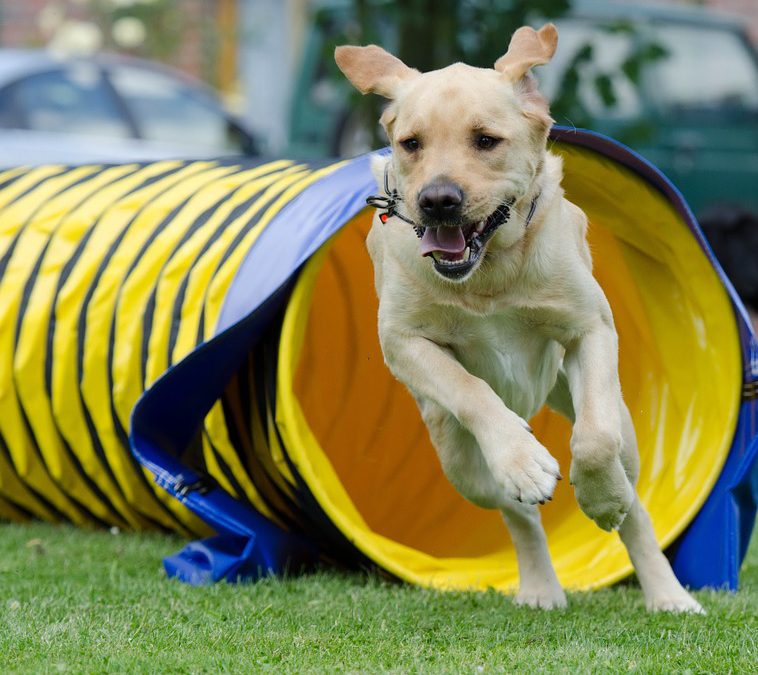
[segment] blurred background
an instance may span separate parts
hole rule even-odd
[[[560,33],[559,49],[554,61],[537,72],[558,124],[594,129],[622,141],[655,163],[684,193],[743,298],[755,307],[758,301],[758,0],[662,0],[641,2],[604,0],[139,0],[1,0],[0,5],[0,166],[24,163],[104,161],[230,155],[288,155],[301,158],[355,155],[385,143],[376,121],[383,102],[376,97],[359,97],[334,67],[332,52],[337,43],[378,43],[423,71],[460,61],[488,67],[505,51],[511,32],[520,25],[555,21]]]

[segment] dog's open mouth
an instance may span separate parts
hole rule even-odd
[[[482,255],[486,243],[500,226],[509,219],[512,201],[502,203],[492,214],[482,221],[456,226],[424,227],[420,242],[421,254],[432,258],[435,269],[441,275],[450,279],[459,279],[465,276],[474,266]]]

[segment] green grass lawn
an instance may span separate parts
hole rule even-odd
[[[372,576],[327,572],[287,580],[269,579],[254,584],[190,587],[164,578],[160,558],[181,548],[181,540],[165,536],[93,532],[39,524],[0,525],[0,660],[3,672],[214,672],[218,671],[331,672],[339,671],[452,672],[476,673],[493,671],[544,672],[755,672],[758,668],[758,547],[754,542],[742,572],[742,588],[737,594],[697,592],[709,616],[651,615],[645,612],[639,588],[631,584],[588,594],[571,594],[567,611],[544,612],[516,607],[508,598],[496,593],[440,593],[387,582]]]

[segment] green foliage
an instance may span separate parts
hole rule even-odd
[[[390,26],[397,42],[397,55],[406,62],[423,71],[434,69],[459,61],[482,67],[490,67],[504,53],[512,32],[535,16],[551,19],[562,15],[568,10],[571,0],[407,0],[403,2],[382,2],[378,0],[354,0],[357,34],[360,43],[387,42],[386,27]]]
[[[145,41],[135,50],[139,55],[165,61],[170,60],[180,45],[184,26],[184,21],[179,2],[175,0],[153,0],[149,2],[115,3],[111,0],[89,0],[88,10],[94,20],[103,31],[105,49],[115,50],[119,49],[112,36],[113,25],[120,19],[129,17],[137,19],[145,26]]]
[[[216,3],[206,0],[202,4],[209,15],[205,21],[197,21],[197,14],[188,14],[182,6],[181,0],[151,0],[147,2],[135,2],[123,5],[114,4],[113,0],[90,0],[91,8],[98,14],[98,22],[105,28],[104,32],[107,37],[107,48],[119,51],[124,51],[112,38],[112,28],[114,23],[122,18],[132,17],[142,22],[146,29],[145,42],[131,51],[136,55],[174,65],[180,49],[189,47],[196,52],[196,57],[200,72],[196,73],[206,82],[214,86],[218,86],[218,59],[221,41],[229,37],[220,34],[215,9]],[[197,43],[187,42],[186,36],[190,31],[196,33]]]
[[[402,3],[379,0],[352,0],[349,21],[334,24],[325,33],[330,36],[322,58],[329,64],[335,46],[344,43],[362,44],[377,43],[392,51],[408,64],[423,71],[431,70],[459,61],[482,67],[490,67],[505,51],[512,33],[518,26],[564,17],[571,8],[571,0],[408,0]],[[598,32],[626,37],[630,50],[620,65],[605,66],[601,54],[596,53],[592,37],[576,51],[559,77],[559,85],[551,103],[552,116],[561,124],[593,128],[593,115],[587,101],[588,93],[608,112],[612,112],[619,102],[619,78],[634,89],[639,89],[646,67],[668,55],[666,49],[646,36],[638,26],[628,21],[610,21],[595,27]],[[376,97],[363,97],[350,90],[350,107],[376,132],[375,145],[382,144],[378,129],[371,121],[379,118],[381,103]],[[620,140],[631,143],[645,141],[653,129],[642,119],[630,121],[616,133]],[[336,82],[343,79],[335,67],[329,66]]]
[[[626,21],[616,21],[597,25],[596,30],[600,34],[619,36],[625,39],[628,49],[621,64],[606,65],[592,42],[587,42],[578,49],[561,75],[557,94],[550,103],[553,116],[561,123],[578,127],[593,128],[593,115],[587,104],[586,98],[589,91],[594,91],[603,110],[612,114],[619,101],[618,87],[623,80],[635,90],[639,90],[647,68],[656,62],[667,57],[668,53],[664,46],[654,41],[636,24]],[[617,130],[616,137],[621,141],[632,145],[649,140],[654,130],[651,124],[643,117],[627,122],[624,127]]]
[[[0,560],[0,661],[4,672],[30,673],[45,672],[279,672],[448,672],[453,673],[536,672],[754,672],[758,656],[758,542],[754,542],[742,571],[742,588],[737,594],[705,592],[695,594],[710,614],[705,617],[646,613],[639,589],[631,583],[591,593],[570,593],[568,610],[549,612],[516,607],[509,598],[497,593],[441,593],[384,581],[376,576],[328,571],[291,579],[269,579],[253,584],[192,587],[164,579],[159,560],[184,544],[178,538],[155,534],[112,534],[38,524],[0,526],[3,556]]]
[[[479,67],[490,67],[506,51],[511,33],[520,26],[529,23],[529,18],[538,15],[547,19],[558,17],[568,10],[571,0],[407,0],[403,2],[385,2],[381,0],[353,0],[353,20],[347,24],[347,30],[333,30],[324,57],[330,59],[334,46],[345,43],[364,44],[376,43],[390,49],[404,62],[422,71],[432,70],[460,61]],[[381,103],[375,97],[361,98],[351,91],[351,104],[367,122],[379,118]],[[337,71],[333,70],[335,77],[341,77]]]

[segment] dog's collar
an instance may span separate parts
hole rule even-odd
[[[389,162],[386,162],[384,170],[384,195],[373,195],[366,198],[366,204],[380,210],[379,217],[381,222],[385,224],[389,218],[395,216],[408,223],[413,226],[418,236],[422,237],[424,228],[418,225],[413,221],[399,212],[397,208],[398,203],[403,201],[397,190],[389,188],[389,176],[388,174]]]
[[[420,239],[423,235],[425,227],[421,226],[402,214],[397,209],[398,202],[404,201],[396,189],[389,190],[389,162],[386,162],[384,170],[384,195],[373,195],[366,198],[366,204],[375,208],[380,211],[379,216],[380,221],[384,224],[390,219],[388,218],[395,216],[413,226],[416,233]],[[536,211],[537,203],[541,193],[538,193],[532,200],[529,211],[524,222],[524,229],[528,227]]]

